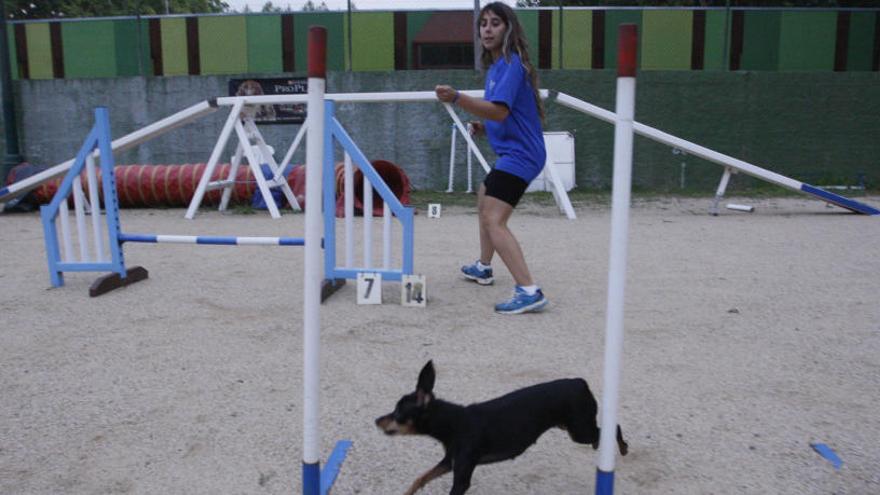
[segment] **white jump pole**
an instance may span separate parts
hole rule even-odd
[[[626,271],[633,146],[633,126],[635,99],[635,83],[638,35],[636,24],[621,24],[618,33],[618,66],[612,200],[610,252],[603,379],[603,388],[600,444],[595,491],[596,495],[612,495],[614,490],[614,472],[616,447],[617,415],[623,335],[623,315]]]
[[[77,175],[73,181],[72,195],[74,200],[74,208],[77,230],[77,238],[80,250],[80,261],[90,261],[90,253],[88,247],[88,238],[86,230],[85,213],[85,205],[84,207],[85,198],[82,186],[81,176]]]
[[[345,267],[350,268],[354,267],[354,180],[352,158],[346,151],[344,157],[344,198],[345,252]]]
[[[105,261],[101,223],[100,201],[98,191],[98,184],[96,171],[95,160],[92,155],[88,155],[86,159],[87,180],[90,198],[92,222],[92,228],[96,252],[96,261]]]
[[[320,304],[323,260],[321,250],[323,220],[322,215],[322,170],[324,150],[324,136],[325,116],[324,101],[326,70],[326,28],[319,26],[311,26],[308,33],[308,128],[306,142],[306,195],[311,206],[306,209],[305,228],[304,296],[303,395],[303,449],[302,494],[307,495],[320,495],[319,437],[319,400]]]
[[[66,262],[74,260],[73,252],[73,248],[69,218],[69,208],[66,200],[60,203],[59,213],[58,217],[61,225],[63,244],[63,253],[62,260]]]
[[[456,147],[456,129],[455,124],[451,124],[451,138],[450,151],[449,170],[448,187],[446,191],[448,193],[453,192],[454,176],[455,155]]]
[[[468,146],[467,153],[467,157],[466,161],[467,169],[467,184],[466,193],[473,193],[472,182],[472,161],[473,153],[472,149]],[[469,123],[467,125],[467,131],[468,135],[471,135],[473,128],[473,124]]]
[[[391,221],[391,217],[392,217],[390,208],[387,202],[383,202],[383,269],[389,270],[391,266],[391,230],[392,226]]]
[[[363,266],[366,268],[373,268],[372,241],[373,199],[373,188],[366,175],[363,175],[363,198],[362,202],[363,212],[363,220],[362,218],[364,247],[363,252]]]

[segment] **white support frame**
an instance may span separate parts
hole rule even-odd
[[[266,142],[253,119],[250,115],[243,115],[244,101],[237,101],[233,105],[200,179],[185,215],[185,219],[193,219],[207,192],[212,190],[223,189],[218,211],[226,211],[236,182],[237,171],[244,157],[273,220],[281,217],[280,211],[271,193],[273,188],[280,188],[293,211],[301,211],[301,206],[292,191],[284,174],[284,170],[292,157],[306,130],[307,125],[303,124],[280,165],[275,160],[273,151]],[[219,159],[234,131],[238,141],[226,179],[210,182],[218,163]],[[267,180],[264,176],[262,170],[263,163],[269,167],[273,177]]]

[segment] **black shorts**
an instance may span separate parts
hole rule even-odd
[[[515,207],[527,189],[528,183],[523,179],[513,174],[493,168],[484,180],[485,190],[485,195],[494,197],[507,203]]]

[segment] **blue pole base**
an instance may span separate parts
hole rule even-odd
[[[607,472],[597,469],[597,473],[595,491],[595,495],[613,495],[614,491],[614,471]]]
[[[305,463],[304,461],[302,471],[303,495],[320,495],[320,463]]]
[[[327,495],[336,479],[349,449],[352,445],[352,442],[348,440],[339,440],[327,461],[321,473],[320,480],[320,489],[321,495]]]

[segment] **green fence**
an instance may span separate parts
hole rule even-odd
[[[78,78],[164,75],[162,76],[300,72],[305,69],[307,27],[322,24],[329,30],[328,67],[332,70],[377,71],[414,69],[413,39],[433,19],[433,11],[355,11],[350,16],[345,12],[305,12],[274,14],[241,14],[10,22],[9,37],[13,77],[20,79]],[[639,9],[568,7],[517,10],[531,44],[531,58],[542,69],[614,69],[618,23],[637,23],[641,32],[640,69],[646,70],[847,71],[880,71],[880,9],[845,9],[649,8]],[[469,22],[471,13],[461,12]]]

